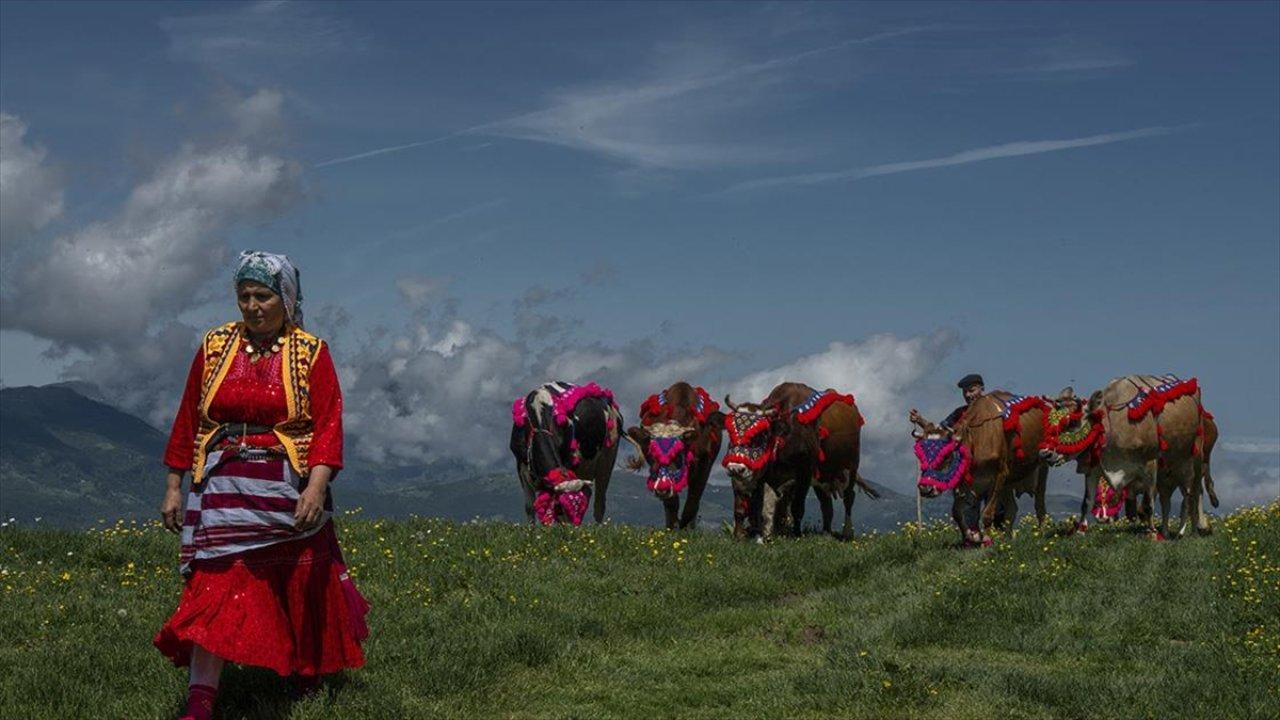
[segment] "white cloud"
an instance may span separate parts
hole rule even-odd
[[[1259,454],[1280,455],[1280,438],[1240,437],[1222,440],[1216,446],[1220,451],[1249,454]]]
[[[264,221],[284,212],[300,195],[300,169],[297,164],[274,156],[251,153],[245,146],[234,145],[206,150],[184,147],[133,190],[117,215],[53,240],[42,255],[33,259],[6,284],[6,298],[49,296],[51,302],[10,302],[3,326],[83,348],[127,338],[129,342],[141,342],[148,328],[193,306],[199,298],[194,290],[203,287],[209,279],[225,273],[229,248],[220,240],[225,232],[237,224]]]
[[[237,137],[244,139],[270,138],[281,132],[284,124],[284,95],[279,90],[264,88],[245,98],[233,98],[228,110],[236,126]]]
[[[885,175],[961,165],[992,160],[1038,154],[1116,143],[1171,134],[1189,126],[1175,127],[1155,126],[1134,130],[1058,140],[1020,141],[973,149],[938,158],[882,164],[837,171],[801,174],[764,178],[739,183],[722,190],[718,195],[729,195],[777,187],[801,187],[843,181],[854,181]]]
[[[46,163],[46,151],[43,147],[26,142],[27,125],[20,118],[0,112],[0,253],[7,255],[23,243],[36,232],[61,215],[63,208],[63,193],[61,181],[56,170]]]
[[[243,97],[229,92],[218,99],[228,126],[224,142],[203,146],[186,143],[160,162],[107,216],[50,239],[31,240],[6,265],[0,296],[5,305],[0,328],[22,330],[52,343],[51,355],[64,355],[72,349],[83,351],[65,370],[66,377],[95,382],[108,399],[161,425],[169,422],[186,369],[182,357],[193,351],[198,330],[176,320],[183,312],[203,304],[214,286],[226,287],[225,302],[230,302],[229,250],[225,237],[237,229],[271,221],[289,210],[302,195],[301,165],[257,148],[280,128],[282,97],[277,91],[265,90]],[[50,221],[61,205],[61,197],[44,165],[44,154],[20,143],[25,126],[4,115],[5,221],[30,230]],[[9,197],[23,198],[10,216]]]
[[[363,48],[365,41],[340,20],[323,14],[311,3],[268,1],[242,6],[228,12],[220,5],[217,12],[166,18],[158,23],[168,35],[170,42],[169,52],[173,58],[205,65],[227,75],[255,82],[264,81],[264,74],[302,65],[326,56],[337,56]]]
[[[735,402],[762,400],[777,385],[786,381],[803,382],[819,390],[830,387],[854,395],[867,424],[863,435],[874,440],[902,439],[907,437],[905,419],[912,403],[912,396],[958,343],[956,333],[941,329],[931,335],[903,338],[890,334],[877,335],[856,343],[832,342],[825,351],[801,357],[787,364],[747,375],[729,386]]]

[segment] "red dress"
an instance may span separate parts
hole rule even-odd
[[[188,497],[184,523],[183,558],[186,580],[178,607],[154,639],[156,647],[178,665],[189,664],[193,643],[230,662],[269,668],[282,675],[315,676],[364,665],[360,644],[368,632],[363,618],[370,607],[348,577],[326,504],[326,519],[318,530],[306,535],[292,531],[292,511],[305,480],[297,477],[282,456],[249,459],[236,457],[232,446],[228,455]],[[210,405],[210,417],[217,422],[272,426],[287,419],[287,408],[278,352],[253,363],[241,348]],[[313,433],[308,464],[342,468],[341,394],[328,348],[322,347],[313,365],[310,380]],[[190,469],[199,414],[203,357],[197,352],[165,454],[165,464],[179,473]],[[270,448],[279,444],[273,433],[245,437],[245,445]],[[253,523],[229,524],[233,519],[251,517]]]

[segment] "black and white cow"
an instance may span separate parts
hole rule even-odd
[[[607,487],[615,464],[623,419],[610,391],[592,383],[580,386],[562,382],[549,382],[513,402],[510,448],[516,459],[521,486],[525,496],[525,511],[530,521],[545,524],[560,522],[581,523],[590,499],[594,494],[594,518],[599,524],[605,517]]]

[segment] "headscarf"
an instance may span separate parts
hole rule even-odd
[[[259,283],[269,288],[283,299],[287,319],[299,328],[303,328],[302,294],[300,288],[300,273],[286,255],[257,251],[244,251],[240,253],[234,284],[237,288],[242,281],[251,281]]]

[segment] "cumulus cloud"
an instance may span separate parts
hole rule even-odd
[[[832,342],[825,351],[801,357],[784,365],[750,374],[733,383],[730,388],[736,402],[762,399],[778,384],[785,381],[805,382],[817,389],[832,388],[855,395],[860,410],[868,422],[863,434],[877,440],[905,434],[902,424],[894,421],[906,417],[911,406],[912,394],[959,342],[954,331],[941,330],[929,335],[904,338],[889,334],[881,334],[856,343]]]
[[[5,298],[50,296],[51,302],[25,303],[9,302],[2,326],[78,347],[92,347],[127,336],[136,342],[155,321],[173,317],[196,304],[198,297],[191,290],[200,287],[210,278],[224,272],[229,252],[221,237],[236,224],[265,221],[281,213],[300,196],[300,172],[297,164],[274,156],[254,154],[246,146],[234,145],[206,150],[185,147],[133,190],[117,215],[53,240],[41,257],[35,258],[6,285]]]
[[[1268,455],[1222,456],[1215,452],[1212,465],[1212,472],[1217,492],[1226,511],[1245,505],[1262,505],[1280,499],[1280,454]]]
[[[277,91],[265,90],[243,96],[226,92],[219,102],[227,127],[219,142],[182,145],[155,166],[107,216],[51,238],[27,237],[22,251],[7,259],[5,281],[0,295],[5,307],[0,327],[24,331],[53,343],[51,354],[82,351],[65,372],[68,377],[97,383],[108,399],[155,422],[172,411],[186,366],[179,360],[194,348],[198,330],[178,321],[179,315],[204,303],[217,281],[228,283],[227,267],[231,252],[225,238],[236,229],[271,221],[292,208],[302,195],[301,165],[259,148],[280,125],[282,97]],[[26,129],[16,118],[4,116],[4,217],[6,238],[13,222],[20,237],[48,223],[61,209],[61,193],[45,163],[44,151],[21,142]]]
[[[0,256],[6,256],[35,233],[59,216],[63,210],[63,195],[62,184],[57,171],[46,162],[46,150],[38,145],[26,141],[27,125],[18,117],[0,112]]]

